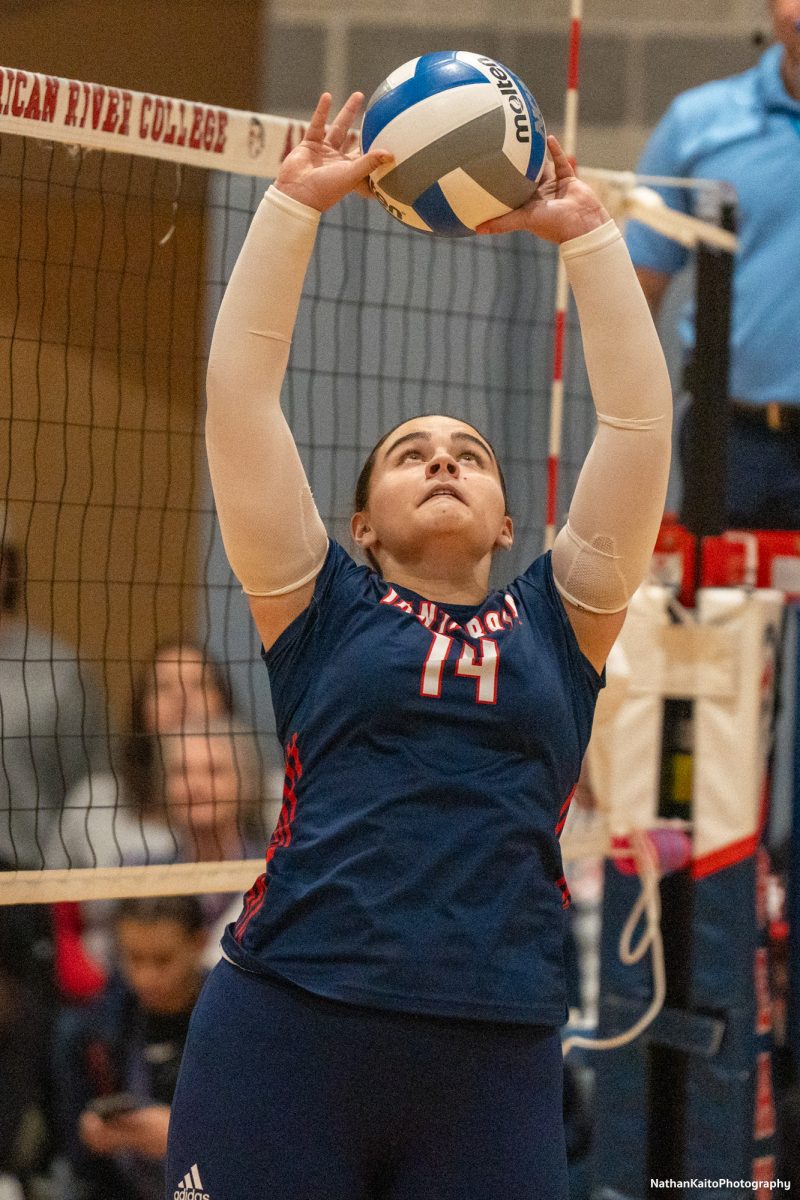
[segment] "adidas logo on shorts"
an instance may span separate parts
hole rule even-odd
[[[211,1200],[209,1194],[204,1191],[201,1181],[197,1164],[194,1164],[174,1192],[172,1200]]]

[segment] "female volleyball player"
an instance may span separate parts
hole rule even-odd
[[[220,521],[230,561],[249,597],[269,671],[278,729],[286,749],[285,804],[260,877],[223,941],[225,957],[207,984],[193,1020],[173,1112],[167,1194],[177,1200],[566,1200],[559,1027],[564,1017],[561,939],[565,888],[557,839],[587,743],[604,660],[622,625],[626,603],[646,571],[660,519],[668,474],[671,398],[664,358],[620,234],[592,192],[577,179],[556,139],[537,199],[484,227],[487,233],[521,228],[560,245],[578,307],[599,427],[556,546],[504,589],[488,591],[491,557],[513,540],[500,469],[487,439],[461,419],[437,414],[403,422],[374,449],[359,481],[352,537],[377,569],[358,565],[326,535],[278,401],[296,312],[320,214],[358,185],[386,154],[348,155],[343,147],[362,98],[356,93],[326,131],[330,97],[323,95],[302,144],[290,154],[255,216],[217,319],[208,377],[208,453]]]

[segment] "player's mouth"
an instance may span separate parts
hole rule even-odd
[[[423,504],[435,498],[444,496],[453,498],[462,503],[466,503],[463,496],[457,488],[452,485],[446,484],[438,484],[430,490],[420,503]]]

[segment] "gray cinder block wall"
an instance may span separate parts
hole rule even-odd
[[[435,0],[408,0],[401,5],[389,0],[275,0],[271,4],[268,68],[263,100],[266,111],[302,116],[326,87],[339,96],[356,87],[369,94],[390,70],[415,55],[436,49],[463,48],[492,54],[519,73],[537,97],[549,126],[557,133],[562,123],[570,0]],[[586,164],[621,169],[632,168],[649,131],[675,94],[704,81],[748,68],[760,54],[757,40],[769,32],[767,0],[585,0],[581,78],[579,158]]]

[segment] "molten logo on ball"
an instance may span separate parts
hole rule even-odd
[[[511,76],[504,68],[487,58],[480,58],[479,62],[489,68],[490,73],[498,82],[497,86],[500,92],[506,99],[508,106],[512,111],[517,141],[523,143],[530,143],[530,125],[528,118],[527,109]],[[540,133],[544,136],[544,125],[542,121]]]
[[[371,173],[370,188],[391,215],[411,227],[448,237],[468,236],[482,222],[521,206],[533,195],[544,162],[546,145],[545,126],[537,103],[526,87],[510,70],[489,57],[458,50],[425,55],[398,68],[378,88],[368,104],[362,128],[362,145],[365,152],[374,144],[392,152],[396,161]]]

